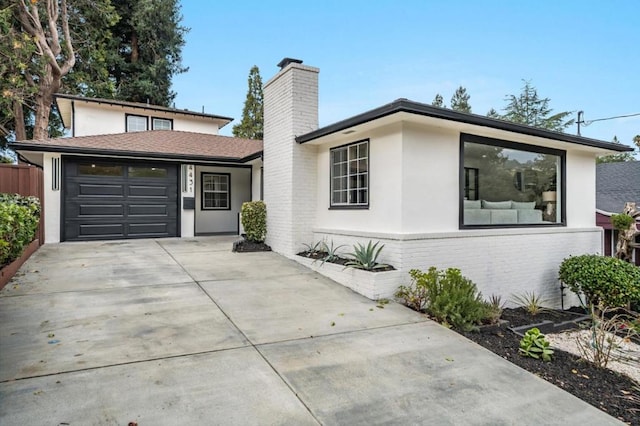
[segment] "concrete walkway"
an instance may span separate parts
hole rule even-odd
[[[371,301],[275,253],[231,254],[231,238],[210,237],[193,239],[148,240],[44,245],[23,267],[20,274],[0,294],[0,425],[125,425],[132,421],[142,425],[232,425],[269,424],[310,425],[430,424],[434,425],[507,424],[609,425],[619,423],[611,417],[401,305],[391,303],[381,308]]]

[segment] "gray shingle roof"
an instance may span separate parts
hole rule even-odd
[[[626,202],[636,202],[640,207],[640,161],[629,161],[631,162],[608,163],[598,164],[596,168],[596,208],[603,211],[611,213],[617,213],[621,212]]]

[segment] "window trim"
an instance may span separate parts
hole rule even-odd
[[[174,122],[173,119],[161,117],[153,116],[151,118],[151,130],[173,130],[173,126]],[[155,127],[154,120],[162,120],[169,121],[170,125],[170,128],[168,129],[156,129]]]
[[[209,172],[202,172],[200,182],[200,211],[227,211],[231,210],[231,173]],[[204,182],[205,176],[226,176],[227,180],[227,208],[217,207],[205,207],[205,200],[204,193],[205,195]]]
[[[522,228],[559,227],[566,227],[566,150],[557,149],[494,138],[485,137],[461,132],[459,142],[459,185],[458,189],[459,195],[459,229],[489,229]],[[560,221],[555,223],[506,224],[470,225],[464,225],[464,197],[465,173],[464,142],[473,143],[531,152],[536,153],[554,155],[560,158],[560,183],[561,193],[558,202],[561,210]]]
[[[369,209],[371,198],[371,172],[370,149],[370,139],[366,138],[331,148],[329,151],[329,166],[330,170],[329,177],[329,210],[364,210]],[[347,154],[349,146],[363,143],[366,142],[367,173],[367,204],[345,204],[333,205],[333,191],[332,187],[333,183],[333,164],[331,158],[332,152],[338,149],[347,149]],[[349,161],[348,157],[346,161]]]
[[[131,117],[135,117],[144,118],[146,123],[144,132],[149,130],[149,120],[147,116],[137,114],[133,114],[125,113],[125,132],[129,133],[130,132],[136,132],[141,130],[131,131],[129,129],[128,123],[128,119],[131,115]]]

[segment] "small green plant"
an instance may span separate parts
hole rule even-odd
[[[551,361],[554,352],[550,347],[550,343],[545,339],[545,335],[541,333],[539,329],[534,327],[528,330],[520,341],[519,350],[521,355],[537,359],[541,359],[546,362]]]
[[[306,251],[306,257],[315,257],[322,253],[323,249],[322,247],[323,243],[322,241],[317,241],[319,242],[308,244],[304,244],[302,245],[306,248],[305,253]]]
[[[512,295],[511,299],[514,303],[523,308],[530,314],[534,316],[548,310],[547,308],[542,305],[550,303],[548,299],[544,299],[536,294],[532,291],[530,292],[525,292],[520,295]]]
[[[624,231],[629,229],[634,222],[634,218],[627,214],[623,213],[621,214],[613,214],[611,217],[611,224],[616,230],[620,230]]]
[[[586,297],[589,304],[606,307],[620,307],[640,302],[640,268],[617,258],[594,255],[582,255],[567,258],[562,263],[559,270],[559,278],[575,293]]]
[[[502,315],[505,305],[503,301],[501,296],[492,294],[489,299],[485,302],[486,312],[484,320],[490,324],[494,324],[498,323]]]
[[[354,252],[347,254],[353,258],[344,266],[371,271],[378,269],[383,269],[388,267],[388,265],[376,262],[380,253],[384,246],[384,244],[378,247],[379,242],[374,244],[370,240],[366,247],[358,242],[354,247]]]
[[[475,329],[477,325],[487,318],[487,306],[474,283],[462,275],[460,270],[455,268],[440,271],[432,267],[426,273],[416,269],[409,271],[413,281],[410,286],[401,286],[396,293],[396,297],[403,299],[405,304],[419,311],[423,310],[440,323],[465,331],[469,331]]]
[[[322,265],[326,262],[334,262],[339,256],[337,251],[341,248],[346,246],[343,245],[334,246],[333,239],[330,246],[325,243],[327,242],[322,241],[322,250],[325,254],[322,260]]]
[[[251,242],[260,243],[264,242],[267,234],[266,215],[267,215],[265,202],[261,201],[243,202],[241,209],[241,218],[243,227],[245,231],[247,240]]]

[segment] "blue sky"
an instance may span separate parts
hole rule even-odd
[[[218,2],[182,0],[183,24],[190,28],[183,51],[183,64],[191,69],[187,73],[174,77],[177,107],[234,117],[239,122],[247,90],[247,78],[250,67],[258,65],[264,83],[277,72],[277,63],[284,57],[300,58],[306,64],[320,68],[320,125],[324,126],[400,98],[431,103],[436,93],[442,94],[447,104],[458,85],[467,87],[473,112],[484,115],[492,107],[500,111],[505,105],[504,96],[519,93],[524,79],[531,80],[541,97],[549,97],[554,111],[584,111],[585,121],[640,112],[640,30],[637,25],[640,14],[640,0],[615,1],[541,0],[533,2],[501,1],[314,1],[248,1]],[[582,129],[582,136],[610,141],[614,135],[631,147],[633,135],[640,134],[640,116],[630,118],[596,122]],[[233,122],[221,131],[230,136]]]

